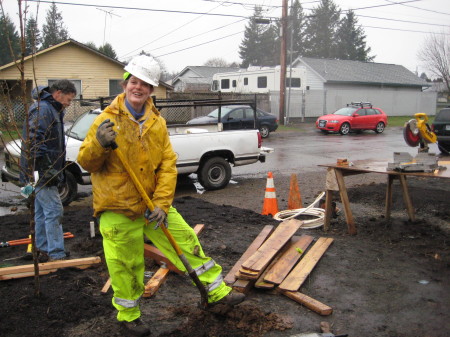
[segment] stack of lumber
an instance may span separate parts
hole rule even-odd
[[[328,315],[332,313],[332,308],[298,291],[313,269],[333,241],[332,238],[321,237],[316,240],[313,236],[306,235],[296,236],[295,234],[302,225],[301,221],[293,219],[280,223],[275,230],[273,226],[265,226],[258,236],[226,276],[224,281],[238,291],[246,293],[253,287],[264,289],[275,289],[282,294],[302,304],[321,315]]]

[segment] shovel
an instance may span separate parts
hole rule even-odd
[[[201,302],[200,304],[201,308],[206,309],[208,305],[207,294],[206,288],[201,282],[198,277],[198,276],[189,263],[187,259],[184,255],[179,246],[172,235],[163,223],[159,226],[163,231],[169,241],[186,269],[189,275],[199,290],[201,295]],[[117,142],[112,142],[111,147],[116,153],[126,170],[134,184],[141,196],[144,200],[147,207],[152,211],[154,210],[154,206],[134,172],[129,164],[118,147]]]

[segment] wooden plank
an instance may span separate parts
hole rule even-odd
[[[103,287],[101,291],[102,294],[106,294],[108,291],[111,285],[111,278],[108,278],[108,279]]]
[[[27,272],[11,274],[3,275],[0,276],[0,280],[6,280],[22,278],[27,277],[34,277],[35,274],[34,271],[32,272]],[[39,276],[49,274],[57,271],[57,269],[50,269],[46,270],[39,270]]]
[[[415,217],[414,210],[407,186],[406,175],[399,175],[399,178],[402,189],[404,202],[407,209],[407,212],[409,216],[410,221],[414,222],[415,221]]]
[[[238,279],[240,280],[237,280],[233,283],[232,288],[239,292],[247,294],[252,288],[254,284],[255,281],[253,280],[244,280]]]
[[[290,239],[300,227],[302,223],[301,221],[294,219],[290,219],[292,220],[284,221],[279,224],[273,233],[261,246],[251,257],[242,264],[241,269],[246,269],[259,272],[262,272],[263,270],[270,262],[277,253]]]
[[[386,196],[385,212],[385,216],[386,220],[389,220],[390,218],[392,203],[392,186],[395,176],[390,174],[389,173],[387,181]]]
[[[159,268],[157,271],[150,279],[146,284],[144,288],[144,292],[143,297],[150,297],[154,295],[162,284],[166,279],[169,273],[170,269],[168,268]],[[203,224],[197,224],[194,228],[194,232],[199,236],[204,229],[205,225]],[[177,269],[177,271],[182,272]]]
[[[321,237],[317,241],[300,261],[297,265],[289,274],[279,286],[281,290],[290,291],[297,291],[301,286],[305,280],[309,275],[314,267],[333,241],[333,238],[327,238]]]
[[[39,263],[39,270],[45,271],[46,270],[56,269],[68,267],[74,267],[90,265],[102,262],[101,261],[100,257],[89,257],[87,258],[73,259],[56,261],[43,263]],[[0,268],[0,275],[18,274],[31,272],[34,273],[34,264],[29,264],[27,265],[23,265],[10,267]]]
[[[303,254],[314,239],[312,236],[306,235],[302,235],[301,237],[297,237],[297,240],[292,242],[288,249],[282,254],[279,259],[267,272],[264,278],[264,281],[275,284],[280,284],[286,277],[295,265],[300,259]],[[298,249],[301,249],[302,252],[299,252]]]
[[[325,210],[324,227],[324,231],[328,231],[330,227],[331,219],[333,210],[332,209],[332,203],[333,191],[327,189],[325,193],[325,201],[326,199],[325,206]]]
[[[150,297],[154,295],[168,276],[168,275],[170,271],[168,268],[159,268],[157,271],[150,279],[145,285],[143,297]]]
[[[279,252],[268,266],[261,274],[254,284],[255,288],[268,289],[273,289],[275,286],[275,284],[267,282],[264,279],[267,274],[278,262],[290,248],[294,245],[300,240],[300,236],[293,236],[288,244],[285,245],[283,249]]]
[[[256,280],[260,275],[259,273],[251,274],[245,274],[238,271],[235,276],[237,280]]]
[[[261,273],[255,283],[255,288],[266,289],[273,289],[275,286],[275,284],[271,283],[265,281],[264,278],[267,273],[279,260],[284,254],[292,245],[293,244],[299,240],[299,236],[295,236],[291,238],[290,242],[286,245],[285,246],[280,253],[275,256],[275,257],[265,270]]]
[[[304,294],[299,292],[281,291],[280,291],[282,294],[305,306],[315,312],[321,315],[326,316],[332,314],[333,310],[332,308],[327,305],[320,302]]]
[[[350,204],[347,191],[345,184],[343,173],[340,169],[334,168],[335,173],[337,182],[339,187],[339,191],[341,199],[341,201],[344,207],[344,211],[348,227],[348,233],[352,235],[354,235],[357,233],[353,216],[350,206]]]
[[[153,259],[157,263],[160,265],[165,265],[165,267],[174,272],[180,275],[185,275],[185,273],[179,270],[159,249],[152,245],[148,244],[144,244],[144,255],[145,257]],[[193,228],[197,235],[198,235],[202,232],[204,228],[204,224],[198,224]]]
[[[243,262],[247,260],[263,243],[272,232],[274,230],[274,226],[270,225],[266,225],[240,258],[224,278],[225,283],[229,285],[233,284],[236,280],[236,273],[240,268]]]

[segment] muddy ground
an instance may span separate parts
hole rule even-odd
[[[340,214],[333,222],[329,232],[324,232],[323,228],[300,230],[298,234],[308,234],[316,237],[333,237],[334,241],[302,287],[300,291],[332,307],[334,312],[329,316],[321,316],[280,294],[254,289],[249,293],[247,301],[225,316],[204,312],[197,308],[200,297],[196,288],[192,286],[189,279],[172,273],[154,297],[142,300],[141,305],[144,319],[151,325],[153,336],[234,336],[291,336],[306,332],[319,332],[320,321],[329,322],[335,334],[347,334],[352,337],[372,336],[383,337],[443,337],[449,335],[450,271],[449,229],[450,217],[450,185],[437,179],[409,179],[409,187],[418,220],[414,223],[408,222],[398,184],[394,186],[394,201],[391,221],[387,221],[383,216],[385,187],[384,178],[377,174],[345,178],[349,187],[349,197],[359,233],[355,236],[348,235],[344,215]],[[122,336],[111,304],[112,292],[102,295],[100,291],[108,277],[106,266],[102,263],[89,269],[83,270],[69,268],[41,277],[41,298],[34,297],[33,278],[0,281],[0,336]],[[226,274],[265,225],[279,223],[269,217],[261,215],[266,179],[242,179],[233,176],[233,183],[223,190],[198,194],[192,184],[180,182],[174,205],[191,225],[201,223],[207,225],[200,238],[206,252],[222,265]],[[98,233],[94,239],[90,238],[89,223],[92,219],[91,196],[85,194],[65,210],[64,229],[73,233],[76,237],[65,241],[72,258],[96,256],[103,257],[101,239]],[[28,232],[28,216],[23,214],[0,217],[1,241],[26,237]],[[299,183],[304,203],[308,205],[323,188],[324,172],[298,173]],[[2,266],[30,263],[19,259],[5,260],[22,256],[27,246],[0,248],[0,262]],[[274,179],[280,210],[286,209],[289,190],[289,176],[276,175]],[[155,270],[152,261],[148,260],[148,271]]]

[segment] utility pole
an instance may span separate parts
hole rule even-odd
[[[281,31],[281,42],[280,65],[280,91],[279,114],[279,121],[281,125],[285,125],[285,106],[286,70],[287,66],[286,65],[286,53],[287,49],[286,45],[287,35],[287,14],[288,0],[283,0],[282,5]]]

